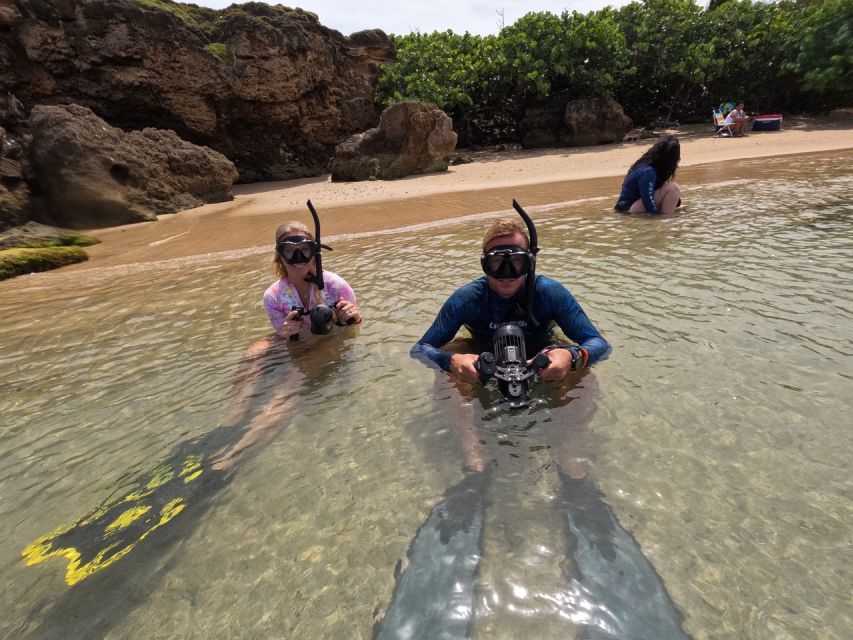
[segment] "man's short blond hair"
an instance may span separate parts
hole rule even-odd
[[[503,218],[494,222],[487,230],[483,240],[482,249],[485,252],[487,246],[496,238],[506,236],[511,236],[517,233],[521,234],[525,239],[525,248],[529,248],[530,242],[526,229],[516,219],[508,218]]]

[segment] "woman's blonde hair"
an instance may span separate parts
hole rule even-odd
[[[515,219],[509,218],[503,218],[494,222],[487,230],[483,240],[482,249],[484,253],[487,246],[496,238],[504,236],[510,236],[516,233],[520,233],[525,239],[526,248],[529,248],[530,244],[526,229]]]
[[[286,266],[277,249],[279,243],[283,238],[294,235],[303,235],[312,240],[314,239],[313,235],[308,229],[306,225],[298,221],[289,221],[279,226],[276,231],[275,236],[276,249],[274,257],[273,264],[276,273],[280,279],[286,279],[287,275]]]

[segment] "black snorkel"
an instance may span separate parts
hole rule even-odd
[[[536,256],[539,251],[537,233],[533,221],[517,201],[513,198],[512,203],[513,207],[526,224],[528,231],[530,244],[528,250],[531,255],[531,264],[526,279],[527,299],[525,311],[527,316],[527,319],[533,329],[538,328],[540,324],[535,317],[533,310],[534,305],[535,287],[535,277]]]
[[[318,214],[309,198],[307,205],[314,221],[314,231],[315,257],[316,272],[313,276],[309,276],[306,280],[317,285],[319,290],[324,290],[324,284],[322,266],[321,247],[331,251],[331,247],[322,244],[320,238],[320,223]]]

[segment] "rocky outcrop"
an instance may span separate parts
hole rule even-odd
[[[528,108],[519,128],[522,146],[528,148],[579,146],[587,146],[619,142],[633,129],[633,123],[616,101],[609,98],[588,98],[569,101],[565,96],[554,96],[543,104]]]
[[[232,163],[219,152],[182,141],[174,132],[148,128],[127,133],[107,124],[86,107],[70,106],[38,106],[33,109],[29,124],[33,135],[29,154],[34,180],[40,191],[34,202],[34,217],[42,223],[71,228],[97,227],[149,220],[159,213],[171,213],[203,204],[232,199],[232,183],[238,178]]]
[[[453,131],[451,119],[435,105],[415,102],[401,102],[383,111],[378,127],[356,135],[338,146],[329,167],[334,181],[353,181],[379,179],[391,180],[414,174],[420,174],[447,170],[448,165],[456,146],[457,134]]]
[[[4,129],[0,127],[0,231],[14,226],[23,224],[31,219],[31,195],[29,187],[24,177],[24,166],[23,147],[18,141],[7,135]]]
[[[588,146],[621,142],[625,135],[633,129],[633,121],[625,114],[621,104],[610,98],[588,98],[569,101],[565,110],[564,121],[566,129],[565,138],[568,146]]]
[[[16,0],[0,8],[0,95],[15,94],[26,112],[39,104],[79,104],[90,108],[111,125],[129,130],[150,127],[175,131],[183,139],[218,150],[235,163],[243,181],[290,179],[323,173],[336,145],[352,134],[375,125],[379,115],[371,98],[379,63],[392,61],[394,47],[382,31],[365,31],[348,37],[322,26],[315,15],[303,11],[253,2],[218,11],[161,0],[157,3],[172,10],[162,10],[134,0]]]

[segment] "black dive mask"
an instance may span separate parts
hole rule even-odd
[[[535,256],[524,248],[516,245],[499,245],[492,248],[481,256],[481,265],[486,275],[497,279],[515,279],[527,275],[535,261]]]
[[[317,251],[317,243],[304,236],[289,236],[280,240],[276,246],[276,250],[283,260],[288,264],[293,265],[307,263],[313,258]]]

